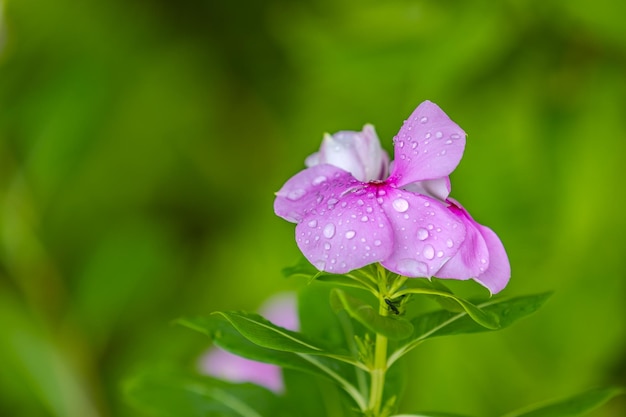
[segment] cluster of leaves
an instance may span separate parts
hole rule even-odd
[[[456,296],[436,280],[414,279],[402,282],[393,299],[384,298],[390,310],[388,315],[379,314],[363,289],[380,296],[367,280],[375,271],[365,269],[342,275],[316,273],[303,264],[286,271],[290,275],[307,275],[313,282],[300,293],[299,306],[302,331],[294,332],[275,325],[257,314],[245,312],[216,312],[208,317],[179,319],[177,323],[206,335],[219,347],[246,358],[279,366],[284,369],[286,392],[280,396],[264,388],[250,384],[234,384],[205,377],[167,373],[152,373],[138,377],[128,382],[126,391],[133,405],[155,416],[243,416],[247,417],[300,415],[307,416],[355,416],[367,414],[368,372],[372,369],[374,336],[382,335],[388,339],[387,374],[384,392],[386,416],[396,409],[400,394],[406,388],[401,366],[392,366],[405,354],[427,340],[435,337],[492,331],[505,328],[540,308],[551,294],[544,293],[505,299],[492,299],[476,304]],[[597,407],[622,391],[612,388],[591,391],[566,400],[510,413],[505,417],[577,416]],[[417,294],[425,295],[440,302],[442,309],[407,318],[404,313],[406,299]],[[420,412],[401,416],[454,417],[450,414]]]

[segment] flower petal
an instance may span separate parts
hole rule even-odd
[[[399,132],[394,138],[394,144],[395,160],[390,178],[397,186],[403,186],[413,182],[438,178],[447,176],[455,169],[462,157],[465,145],[465,132],[455,123],[435,104],[429,101],[422,102],[405,122]]]
[[[297,223],[302,221],[307,214],[314,210],[321,204],[338,199],[340,195],[350,188],[361,185],[354,177],[344,170],[328,164],[321,164],[302,171],[291,177],[276,194],[274,209],[277,215],[291,222]]]
[[[415,193],[432,197],[441,201],[441,202],[445,202],[448,197],[451,190],[451,186],[449,176],[444,177],[431,180],[427,180],[415,182],[402,186],[402,189]]]
[[[467,231],[466,238],[457,254],[445,264],[437,274],[439,278],[467,279],[472,278],[490,290],[493,295],[505,287],[510,277],[510,266],[506,252],[500,240],[492,230],[485,226],[478,224],[462,206],[453,199],[448,199],[452,205],[448,209],[464,223]]]
[[[341,131],[332,135],[325,134],[319,151],[306,158],[305,163],[308,168],[320,164],[330,164],[349,172],[358,180],[364,182],[375,180],[381,180],[386,176],[389,159],[387,154],[382,148],[377,135],[372,125],[366,124],[361,132],[351,131]]]
[[[208,351],[200,360],[200,366],[203,373],[228,381],[238,383],[247,382],[254,383],[267,388],[277,393],[284,392],[284,386],[281,367],[275,365],[258,362],[244,358],[218,348],[215,348]]]
[[[391,271],[410,277],[431,277],[451,258],[456,254],[465,237],[465,229],[462,222],[446,208],[444,204],[432,198],[398,189],[389,188],[382,206],[394,229],[394,250],[390,257],[385,259],[381,264]]]
[[[299,247],[307,259],[320,270],[338,274],[345,273],[372,263],[378,262],[388,257],[393,249],[393,234],[391,226],[385,214],[381,208],[376,195],[377,186],[364,184],[360,187],[349,191],[337,198],[328,199],[314,211],[310,212],[296,228],[296,240]]]

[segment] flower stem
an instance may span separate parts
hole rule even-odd
[[[387,355],[388,341],[387,337],[381,334],[376,334],[375,344],[374,359],[373,367],[370,372],[371,376],[371,381],[369,403],[369,409],[371,417],[376,417],[380,416],[383,398],[386,370],[387,372]],[[383,316],[388,316],[388,310],[384,298],[387,291],[387,277],[385,269],[379,266],[378,271],[379,299],[379,314]]]

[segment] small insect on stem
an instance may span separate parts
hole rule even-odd
[[[385,298],[384,300],[387,305],[389,310],[393,312],[395,315],[399,315],[400,313],[394,302],[389,299]]]

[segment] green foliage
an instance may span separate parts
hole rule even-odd
[[[502,297],[556,290],[540,315],[506,331],[429,340],[402,365],[410,377],[402,409],[448,409],[451,413],[481,416],[500,415],[514,404],[536,403],[558,387],[559,393],[579,392],[592,383],[601,386],[624,385],[626,265],[623,254],[626,196],[621,190],[626,151],[624,2],[609,0],[501,1],[330,1],[184,2],[111,0],[96,2],[0,0],[0,323],[4,328],[0,340],[0,415],[39,417],[134,417],[118,390],[120,380],[163,361],[194,369],[209,340],[168,324],[175,317],[205,315],[217,310],[244,309],[252,311],[273,292],[298,287],[301,281],[280,279],[280,269],[298,254],[291,227],[272,214],[273,192],[303,166],[303,158],[316,150],[323,133],[374,124],[387,150],[403,119],[424,98],[440,104],[469,135],[465,156],[453,175],[453,195],[481,222],[493,228],[502,239],[512,262],[513,278]],[[344,310],[336,316],[325,301],[308,320],[305,335],[349,352],[343,329],[363,330]],[[626,401],[621,397],[590,413],[595,417],[626,416]],[[444,281],[459,297],[481,306],[470,283]],[[425,314],[433,305],[408,302],[406,319]],[[453,298],[433,297],[449,313],[466,312]]]
[[[566,399],[546,404],[529,407],[522,410],[510,413],[503,417],[574,417],[584,415],[602,405],[615,396],[624,394],[624,389],[612,387],[610,388],[594,389]]]
[[[277,398],[272,392],[252,384],[230,384],[211,378],[163,372],[159,374],[148,374],[136,377],[126,382],[124,388],[126,396],[135,407],[154,417],[258,417],[274,415],[280,415]]]

